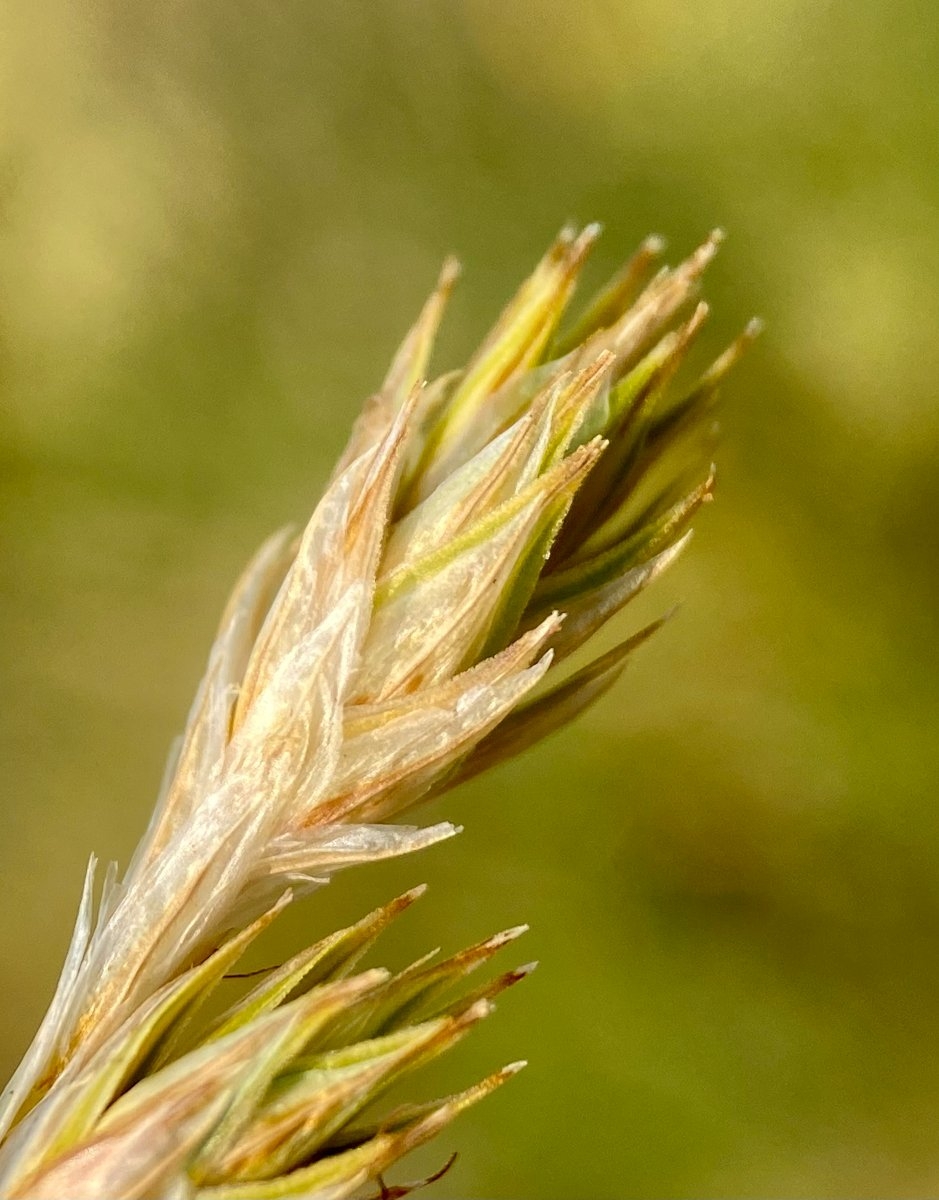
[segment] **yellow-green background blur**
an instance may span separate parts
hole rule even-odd
[[[647,232],[663,232],[677,256],[720,222],[731,235],[706,289],[715,306],[711,351],[758,311],[769,330],[727,390],[718,503],[703,514],[691,552],[621,628],[682,601],[682,610],[590,717],[536,752],[438,803],[425,816],[465,823],[462,837],[421,857],[342,876],[291,915],[272,956],[422,879],[433,889],[383,946],[385,962],[527,919],[533,930],[504,965],[536,956],[543,966],[463,1048],[408,1089],[422,1099],[521,1055],[533,1065],[396,1178],[431,1170],[456,1146],[463,1157],[435,1195],[514,1198],[927,1196],[939,1194],[939,830],[936,768],[939,445],[939,22],[935,0],[579,0],[313,0],[75,0],[13,0],[4,10],[0,167],[3,568],[0,1068],[11,1069],[40,1017],[65,946],[88,851],[126,862],[155,794],[167,745],[181,723],[230,581],[268,530],[308,514],[349,426],[450,250],[467,266],[441,348],[444,367],[459,361],[566,217],[606,223],[588,278],[596,284]]]

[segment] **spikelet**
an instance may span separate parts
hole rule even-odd
[[[423,828],[395,820],[418,803],[518,752],[576,716],[616,681],[630,654],[662,622],[657,622],[572,674],[559,666],[671,563],[688,541],[691,520],[711,493],[714,393],[757,329],[753,323],[695,384],[680,391],[674,381],[708,313],[703,302],[683,317],[721,237],[714,233],[684,264],[653,273],[662,245],[650,238],[564,335],[557,331],[597,228],[562,232],[464,368],[425,384],[433,341],[458,269],[449,262],[378,392],[366,405],[323,497],[301,535],[281,531],[262,546],[235,587],[151,822],[122,880],[109,868],[94,912],[92,859],[70,949],[48,1014],[0,1103],[0,1195],[13,1198],[197,1197],[208,1200],[301,1196],[332,1200],[353,1194],[517,1070],[511,1066],[461,1094],[368,1123],[358,1116],[391,1082],[450,1047],[490,1011],[493,997],[529,970],[511,971],[462,998],[441,995],[519,931],[498,936],[436,965],[423,961],[396,975],[354,967],[385,925],[415,897],[410,894],[271,971],[214,1025],[197,1020],[200,1005],[291,898],[324,882],[339,868],[412,852],[458,832],[448,822]]]

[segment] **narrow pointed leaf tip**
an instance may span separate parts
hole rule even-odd
[[[489,1011],[494,997],[530,972],[518,967],[462,993],[460,982],[523,930],[519,926],[439,962],[426,958],[395,974],[355,972],[380,932],[416,898],[413,892],[278,964],[232,995],[234,962],[293,894],[315,890],[339,870],[430,847],[459,831],[452,824],[398,824],[399,814],[529,747],[573,719],[614,685],[633,651],[663,624],[656,620],[600,656],[584,652],[591,639],[669,566],[688,543],[692,520],[713,494],[714,412],[720,388],[761,328],[755,320],[702,371],[692,366],[709,308],[700,298],[703,276],[724,237],[718,229],[677,266],[663,265],[664,241],[651,236],[578,313],[569,313],[578,281],[600,229],[564,228],[462,367],[434,374],[434,343],[460,269],[450,258],[378,389],[366,404],[307,527],[274,535],[253,557],[227,605],[186,727],[172,754],[152,820],[122,879],[109,868],[95,913],[92,862],[65,967],[46,1017],[0,1103],[0,1196],[177,1197],[229,1200],[295,1195],[334,1200],[373,1185],[390,1165],[516,1071],[513,1065],[461,1094],[363,1126],[359,1112],[402,1074],[449,1048]],[[221,1016],[203,1025],[200,1006],[214,988],[226,999]]]

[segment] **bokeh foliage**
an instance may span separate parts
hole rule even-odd
[[[676,0],[306,4],[17,3],[6,9],[0,226],[4,672],[0,1060],[11,1069],[40,1016],[67,937],[88,849],[126,860],[146,818],[170,737],[180,725],[229,582],[270,528],[308,513],[349,428],[450,249],[467,265],[442,345],[444,360],[465,354],[566,216],[607,223],[592,269],[596,282],[649,231],[666,233],[679,256],[719,222],[731,236],[709,279],[713,351],[758,310],[770,329],[727,391],[718,493],[686,558],[641,601],[635,623],[682,599],[683,608],[590,718],[534,753],[438,802],[427,815],[466,823],[460,842],[407,861],[344,876],[291,916],[293,935],[264,948],[266,960],[426,878],[433,890],[397,935],[400,961],[440,939],[451,950],[506,923],[531,920],[525,951],[544,966],[457,1059],[427,1076],[428,1097],[525,1054],[532,1068],[452,1130],[464,1155],[438,1196],[928,1195],[939,1181],[939,1069],[932,1048],[938,1026],[939,826],[936,815],[939,370],[939,181],[935,161],[939,22],[928,0],[683,4]]]

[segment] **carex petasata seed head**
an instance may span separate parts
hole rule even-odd
[[[421,963],[398,976],[349,973],[360,953],[402,902],[319,944],[272,973],[216,1026],[192,1033],[193,1011],[293,893],[311,889],[341,867],[406,853],[454,834],[450,823],[421,828],[396,822],[401,813],[531,744],[578,714],[616,680],[629,654],[660,621],[571,673],[564,662],[672,561],[686,543],[694,513],[711,497],[715,394],[757,327],[754,322],[698,379],[678,387],[686,357],[708,314],[696,299],[702,274],[722,239],[717,232],[677,268],[657,267],[663,244],[650,238],[566,331],[559,326],[598,228],[564,229],[463,368],[426,381],[436,332],[458,271],[450,260],[377,393],[369,400],[316,510],[302,532],[281,531],[262,546],[235,587],[149,828],[122,880],[109,868],[94,920],[91,867],[73,941],[50,1009],[0,1108],[0,1194],[8,1196],[188,1196],[232,1200],[284,1195],[345,1197],[512,1072],[512,1067],[459,1097],[392,1116],[378,1126],[356,1125],[357,1112],[389,1081],[450,1045],[490,1010],[492,995],[527,972],[512,971],[461,1000],[438,1003],[437,993],[508,939],[496,937],[436,967]]]

